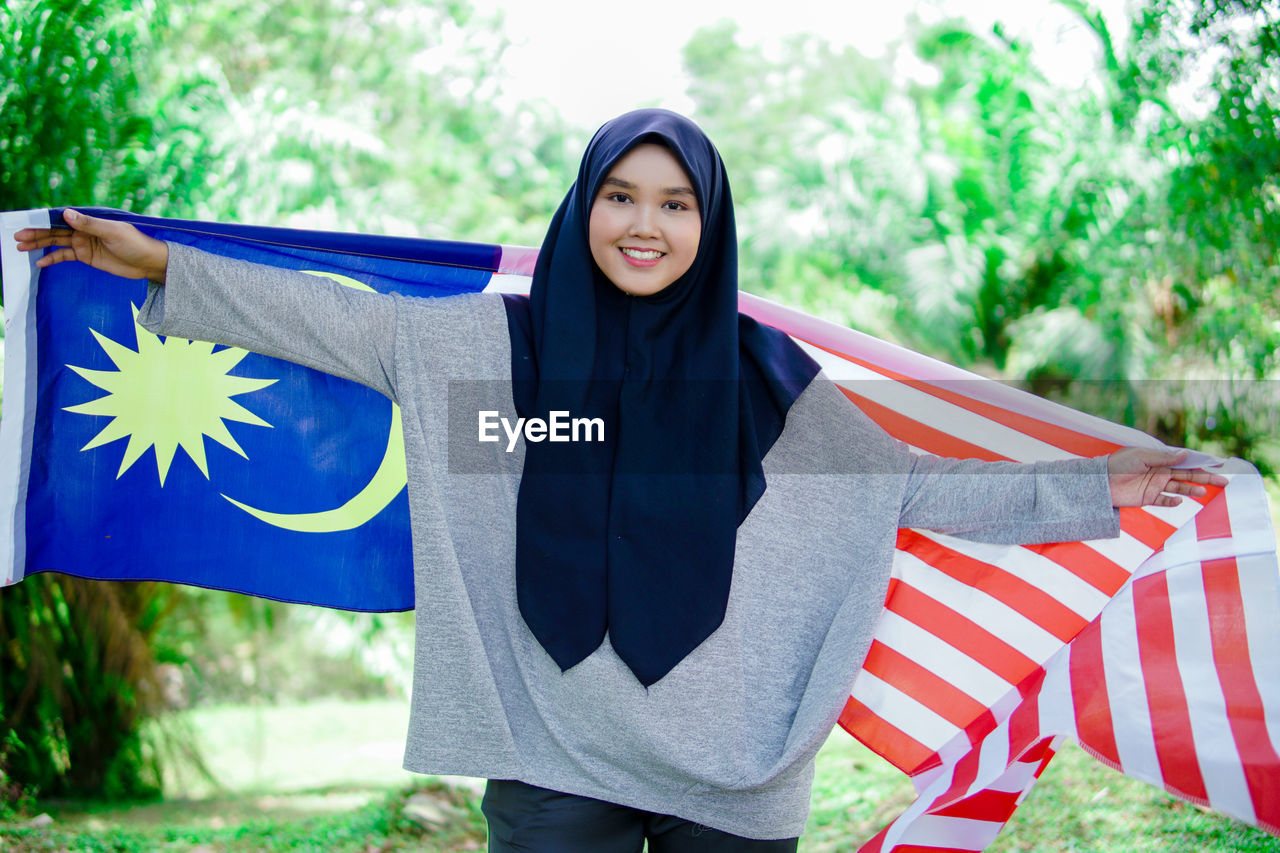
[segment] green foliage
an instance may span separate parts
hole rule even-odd
[[[425,3],[395,0],[358,4],[333,1],[264,4],[248,0],[212,0],[175,10],[165,64],[171,89],[185,90],[215,153],[193,213],[201,218],[479,240],[537,242],[573,165],[573,149],[555,117],[534,106],[501,109],[494,70],[505,44],[494,21],[477,16],[466,3]]]
[[[133,157],[150,143],[152,129],[146,119],[138,119],[139,82],[130,55],[146,46],[146,17],[156,9],[144,5],[129,13],[120,3],[102,2],[15,0],[0,7],[0,97],[0,208],[65,204],[108,195],[128,205],[139,191]]]
[[[4,209],[98,203],[143,212],[163,208],[185,213],[185,198],[199,191],[211,157],[190,109],[188,89],[166,88],[161,47],[170,36],[167,0],[134,3],[121,0],[13,0],[0,7],[0,205]]]
[[[4,591],[0,605],[0,649],[4,656],[0,687],[0,713],[6,733],[0,764],[11,783],[44,795],[93,793],[110,799],[153,796],[159,793],[159,768],[153,751],[142,740],[140,722],[165,707],[159,663],[152,652],[151,640],[177,595],[172,588],[154,584],[111,584],[40,574]]]
[[[836,49],[816,37],[794,40],[777,56],[738,43],[732,24],[703,29],[685,49],[699,119],[721,140],[738,192],[744,285],[980,372],[1026,383],[1036,391],[1151,431],[1174,443],[1193,443],[1249,458],[1267,472],[1280,460],[1270,440],[1275,395],[1266,392],[1280,365],[1280,136],[1276,5],[1246,0],[1194,4],[1154,0],[1138,11],[1129,36],[1116,40],[1102,17],[1084,2],[1065,2],[1096,35],[1100,60],[1088,85],[1067,85],[1047,79],[1030,48],[999,29],[979,34],[960,21],[918,25],[880,61]]]

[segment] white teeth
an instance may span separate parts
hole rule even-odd
[[[655,250],[640,250],[628,248],[622,248],[621,251],[628,256],[636,259],[649,260],[656,259],[662,256],[662,252]]]

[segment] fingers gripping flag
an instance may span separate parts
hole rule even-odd
[[[839,722],[913,779],[920,797],[863,850],[981,850],[993,839],[1066,736],[1114,768],[1274,832],[1280,820],[1280,764],[1275,755],[1280,716],[1275,544],[1257,471],[1233,459],[1230,486],[1176,508],[1124,510],[1119,540],[1023,547],[983,545],[924,531],[900,530],[892,579],[874,642]],[[161,579],[350,609],[393,610],[413,607],[402,445],[396,407],[362,386],[244,351],[152,336],[134,322],[147,288],[69,263],[41,270],[14,249],[13,231],[60,222],[59,211],[6,212],[0,222],[6,314],[5,402],[0,440],[0,582],[48,570],[104,579]],[[743,294],[740,309],[793,335],[861,410],[920,453],[1024,461],[1098,455],[1127,444],[1160,446],[1145,435],[1049,403],[871,338]],[[526,288],[537,252],[520,248],[189,222],[89,211],[130,221],[161,239],[337,279],[348,286],[423,296]]]

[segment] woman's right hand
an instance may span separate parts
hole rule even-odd
[[[77,260],[109,273],[127,278],[144,278],[164,284],[168,257],[168,244],[145,235],[129,223],[89,216],[67,208],[63,213],[63,219],[70,228],[23,229],[15,233],[19,251],[33,251],[50,247],[60,247],[38,259],[36,265],[42,268],[64,261]]]

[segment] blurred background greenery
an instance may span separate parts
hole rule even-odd
[[[913,18],[886,51],[873,57],[815,35],[793,35],[767,51],[726,21],[694,31],[682,50],[693,114],[720,146],[735,184],[744,288],[1182,444],[1244,457],[1272,476],[1280,463],[1275,427],[1280,261],[1280,7],[1261,0],[1137,0],[1120,27],[1081,0],[1058,1],[1094,41],[1078,83],[1047,77],[1030,43],[1007,30],[943,17]],[[148,214],[537,245],[591,131],[566,120],[550,100],[502,98],[503,20],[462,0],[204,0],[5,0],[0,9],[0,210],[95,203]],[[340,614],[157,584],[114,585],[41,574],[0,594],[0,818],[34,798],[72,795],[130,799],[159,795],[174,766],[200,767],[191,712],[220,705],[285,704],[336,696],[354,701],[403,697],[411,661],[406,617]]]

